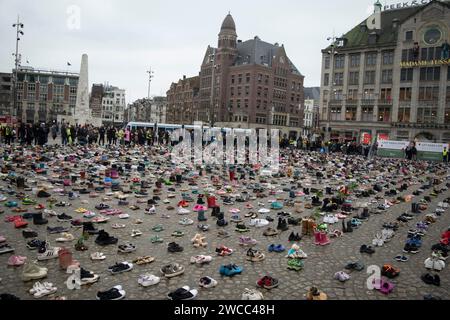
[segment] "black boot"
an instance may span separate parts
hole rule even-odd
[[[347,230],[345,220],[342,220],[342,231],[343,233],[347,233]]]
[[[83,225],[83,235],[84,233],[93,234],[97,234],[99,233],[98,229],[95,228],[92,222],[84,222]]]
[[[99,245],[105,245],[116,244],[118,241],[118,239],[109,235],[108,233],[103,230],[100,230],[97,239],[94,241]]]
[[[326,187],[326,194],[331,195],[332,193],[332,188],[330,187]]]
[[[347,232],[353,232],[353,228],[351,222],[352,221],[347,221]]]
[[[33,214],[33,223],[36,225],[43,225],[48,223],[48,220],[44,218],[43,219],[42,213],[35,213],[37,214]]]

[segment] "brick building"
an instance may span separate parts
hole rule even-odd
[[[176,83],[172,83],[170,88],[167,92],[167,99],[166,122],[176,124],[191,124],[197,118],[198,108],[199,80],[199,76],[195,77],[187,78],[185,76]]]
[[[244,42],[237,39],[236,27],[232,16],[228,14],[222,24],[218,38],[218,48],[208,46],[203,59],[199,76],[198,108],[183,109],[183,103],[179,102],[178,106],[170,108],[173,115],[187,123],[198,121],[223,127],[262,128],[278,128],[294,136],[301,134],[303,119],[304,93],[303,87],[304,77],[287,56],[284,46],[276,43],[272,44],[263,41],[258,37]]]

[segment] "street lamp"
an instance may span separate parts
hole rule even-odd
[[[151,122],[152,118],[151,120],[152,115],[151,110],[152,112],[152,107],[150,95],[151,84],[152,80],[154,77],[154,72],[151,68],[146,72],[149,74],[148,93],[148,98],[150,105],[150,121],[148,122]]]
[[[13,24],[12,27],[17,29],[16,30],[16,49],[15,54],[13,53],[14,58],[15,56],[15,71],[14,76],[13,105],[11,111],[10,110],[11,121],[12,123],[12,118],[15,114],[15,112],[17,109],[17,93],[18,71],[18,66],[19,66],[21,62],[21,58],[19,54],[19,46],[20,36],[25,34],[24,33],[21,29],[25,28],[24,27],[24,24],[20,22],[19,15],[17,18],[17,23]]]
[[[331,102],[331,92],[335,97],[336,91],[334,88],[335,84],[336,85],[334,77],[334,73],[335,57],[338,53],[336,50],[336,42],[342,38],[338,38],[333,35],[332,37],[328,37],[326,41],[331,41],[330,50],[328,50],[328,54],[331,56],[330,61],[331,66],[331,70],[329,79],[331,79],[331,87],[329,93],[328,101],[327,116],[327,123],[325,136],[325,140],[330,140],[331,137],[330,132],[330,122],[331,110],[330,106]]]
[[[213,110],[214,106],[215,87],[216,86],[215,79],[215,72],[218,66],[216,64],[216,53],[215,48],[213,52],[213,53],[209,55],[210,61],[211,64],[212,62],[212,71],[211,92],[211,96],[209,112],[209,118],[211,126],[211,128],[213,128],[215,123],[214,119],[215,115],[215,110]]]

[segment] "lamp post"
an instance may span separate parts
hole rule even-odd
[[[212,72],[211,91],[211,96],[209,112],[209,117],[211,128],[213,128],[215,123],[214,119],[215,115],[214,109],[213,111],[215,100],[215,84],[216,86],[215,79],[215,71],[217,67],[216,62],[216,52],[214,48],[214,52],[208,57],[210,57],[210,61],[212,64]]]
[[[329,141],[331,137],[330,130],[330,122],[331,110],[330,106],[331,102],[331,93],[335,96],[336,92],[334,88],[335,84],[336,85],[334,77],[335,63],[335,57],[338,53],[336,50],[336,42],[342,38],[338,38],[333,35],[332,37],[328,37],[326,40],[331,41],[330,50],[328,50],[328,54],[330,54],[331,58],[330,57],[331,70],[330,77],[331,85],[330,89],[329,94],[327,113],[327,124],[325,136],[325,140]]]
[[[149,117],[151,123],[152,119],[152,107],[150,95],[151,84],[152,80],[154,77],[154,72],[151,68],[146,72],[149,74],[148,91],[148,100],[150,105],[149,107],[150,111],[150,115]]]
[[[11,119],[11,124],[12,122],[12,117],[15,116],[15,113],[17,109],[17,93],[18,71],[18,67],[21,63],[21,59],[19,53],[19,46],[20,36],[25,34],[24,33],[21,29],[25,28],[24,27],[24,24],[20,22],[20,19],[18,15],[17,19],[17,23],[13,24],[12,27],[17,29],[16,30],[16,49],[15,54],[12,55],[15,57],[15,66],[13,90],[13,104],[11,107],[10,115]]]

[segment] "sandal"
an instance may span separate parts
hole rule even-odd
[[[155,261],[155,258],[150,256],[146,256],[144,257],[140,257],[134,260],[133,263],[136,263],[138,265],[143,265],[151,263]]]

